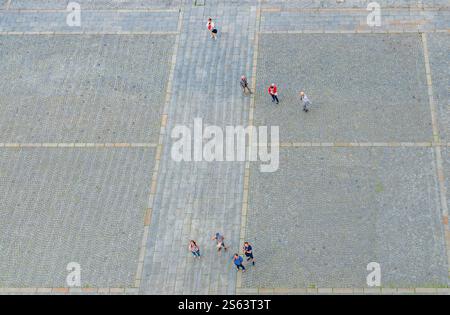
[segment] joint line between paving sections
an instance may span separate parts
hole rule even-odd
[[[442,142],[434,142],[431,141],[427,142],[283,142],[279,143],[279,147],[292,147],[296,148],[307,147],[441,147],[450,146],[450,143]]]
[[[430,109],[433,134],[433,141],[439,143],[441,142],[439,131],[439,127],[437,118],[438,114],[434,98],[432,83],[432,79],[431,68],[429,58],[428,46],[427,37],[425,33],[421,33],[424,53],[426,76]],[[441,149],[439,145],[434,147],[436,158],[436,162],[437,174],[440,191],[440,197],[442,210],[444,218],[448,220],[448,209],[446,195],[445,178],[443,168],[443,163],[441,153]]]
[[[446,246],[448,275],[450,276],[450,232],[448,226],[448,217],[447,192],[445,184],[445,177],[443,168],[443,164],[441,148],[440,146],[435,146],[434,149],[435,154],[436,172],[440,199],[440,203],[442,211],[442,218],[444,226],[444,242]],[[421,34],[422,41],[425,65],[428,93],[431,116],[434,141],[439,142],[441,141],[439,131],[438,118],[438,113],[434,98],[432,82],[432,76],[429,56],[428,43],[426,33]]]
[[[377,29],[369,30],[356,30],[358,29],[350,30],[324,30],[320,29],[316,30],[299,30],[277,31],[260,31],[259,33],[264,35],[275,34],[283,35],[284,34],[394,34],[417,33],[450,33],[450,29],[421,30],[410,28],[412,29],[396,30],[375,30]]]
[[[407,294],[450,294],[450,288],[433,288],[421,287],[399,288],[372,287],[370,288],[245,288],[236,290],[238,295],[261,295],[294,294],[292,295],[315,294],[365,294],[363,295],[372,294],[392,294],[396,295]]]
[[[157,143],[124,143],[126,142],[120,143],[78,143],[73,143],[0,143],[0,148],[138,148],[147,147],[153,148],[157,147]]]
[[[244,187],[242,199],[241,218],[240,236],[239,247],[245,240],[245,232],[247,221],[248,204],[249,194],[250,161],[246,161],[245,165],[244,176]],[[252,90],[255,94],[256,89],[256,83],[257,65],[259,41],[259,32],[261,17],[261,0],[259,0],[258,5],[256,11],[256,24],[253,53],[252,76]],[[252,130],[249,130],[249,137],[247,145],[247,156],[250,157],[252,148],[252,132],[254,117],[255,99],[255,95],[254,93],[250,100],[249,114],[248,121],[248,127]],[[236,285],[236,290],[242,287],[242,274],[239,272],[237,272]]]
[[[180,32],[172,31],[77,31],[69,32],[47,31],[38,31],[34,32],[30,31],[25,32],[15,31],[0,31],[0,36],[13,36],[46,35],[50,35],[54,36],[59,35],[115,35],[128,35],[132,36],[137,35],[178,35]]]
[[[175,13],[179,11],[179,8],[169,9],[155,9],[147,8],[125,9],[88,9],[81,7],[81,12],[103,12],[107,13],[111,12],[120,13]],[[9,13],[66,13],[68,12],[66,8],[62,9],[28,9],[12,8],[14,9],[9,8]],[[7,7],[8,9],[8,2]]]
[[[160,131],[155,160],[155,164],[153,172],[148,204],[144,219],[144,230],[141,243],[137,269],[135,279],[134,287],[140,289],[141,284],[146,248],[153,209],[153,205],[155,197],[160,164],[163,147],[164,138],[166,134],[166,129],[168,118],[168,107],[170,106],[174,76],[180,38],[179,34],[181,33],[183,16],[183,12],[180,8],[179,13],[177,29],[178,34],[175,39],[168,80],[166,90],[166,94],[161,116],[161,122]]]
[[[337,13],[344,12],[356,12],[367,13],[368,11],[366,7],[350,8],[290,8],[274,7],[270,7],[262,8],[262,13],[267,13],[294,12],[311,12],[316,13],[339,12]],[[450,7],[429,7],[425,8],[422,6],[395,7],[386,7],[382,6],[381,8],[382,10],[403,11],[419,11],[417,12],[426,11],[446,11],[450,10]]]

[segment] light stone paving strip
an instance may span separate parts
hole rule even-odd
[[[242,204],[243,178],[245,165],[241,162],[175,162],[170,157],[170,145],[164,145],[163,150],[145,260],[140,292],[158,294],[231,294],[235,293],[236,273],[231,264],[231,252],[217,258],[214,242],[209,239],[215,232],[220,231],[224,234],[231,251],[239,250],[240,215]],[[172,130],[175,125],[180,124],[192,127],[193,119],[197,117],[203,118],[204,124],[219,125],[245,125],[248,121],[247,110],[250,98],[242,96],[239,85],[239,76],[246,73],[250,82],[255,79],[250,76],[252,62],[256,12],[256,7],[234,7],[222,4],[216,7],[198,7],[186,8],[183,14],[183,28],[181,34],[171,100],[168,114],[167,129]],[[205,26],[205,22],[208,16],[216,17],[216,24],[220,30],[217,41],[211,40]],[[203,254],[202,261],[194,261],[187,249],[189,239],[195,239],[199,244]],[[167,134],[164,143],[171,144],[170,134]],[[244,33],[237,30],[249,30]]]
[[[250,171],[250,161],[246,161],[245,165],[244,180],[244,188],[242,201],[241,220],[240,235],[240,239],[239,244],[243,244],[245,242],[247,219],[248,204]],[[254,42],[253,55],[252,78],[254,78],[251,85],[252,87],[252,91],[256,91],[256,79],[258,55],[259,37],[259,32],[261,16],[261,5],[259,0],[256,16],[256,32]],[[249,115],[248,124],[249,128],[249,138],[247,144],[247,157],[251,156],[252,149],[256,149],[251,145],[252,143],[252,132],[254,124],[254,115],[255,99],[253,94],[250,100]],[[238,272],[236,282],[236,290],[242,287],[242,273]]]
[[[159,140],[156,153],[155,162],[152,179],[148,204],[149,205],[144,219],[144,231],[141,243],[140,251],[137,270],[135,278],[135,282],[134,286],[138,289],[140,288],[144,264],[144,261],[149,233],[149,227],[151,223],[157,184],[163,146],[166,133],[166,129],[168,117],[168,107],[170,104],[173,86],[174,75],[178,52],[179,46],[180,36],[176,36],[175,40],[173,52],[166,91],[165,99],[161,117]],[[178,19],[177,34],[181,32],[183,17],[182,11],[180,10]]]
[[[144,147],[153,148],[157,147],[157,143],[0,143],[0,148],[75,148],[121,148],[127,147],[131,148],[140,148]]]

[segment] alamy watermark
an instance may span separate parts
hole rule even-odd
[[[367,6],[367,10],[372,12],[368,14],[366,21],[367,21],[367,25],[371,27],[377,27],[381,26],[381,7],[379,3],[375,2],[370,2]]]
[[[366,281],[368,286],[371,287],[375,287],[373,286],[379,287],[381,284],[381,267],[379,263],[375,262],[370,262],[367,266],[367,271],[371,271],[370,272],[367,276]]]
[[[193,128],[183,125],[178,125],[173,128],[171,133],[171,137],[174,141],[171,148],[171,156],[173,160],[178,162],[183,161],[191,162],[208,161],[261,161],[260,172],[274,172],[278,170],[279,164],[279,126],[270,126],[270,143],[269,140],[269,129],[266,125],[257,127],[253,126],[244,127],[242,126],[226,126],[224,131],[221,127],[212,125],[204,126],[202,118],[195,118]]]
[[[77,27],[81,26],[81,7],[79,3],[75,2],[69,2],[66,9],[69,13],[66,17],[66,21],[67,25],[73,27]]]
[[[68,287],[81,287],[81,267],[79,263],[75,262],[70,262],[69,264],[68,262],[66,269],[69,273],[66,278],[66,282]]]

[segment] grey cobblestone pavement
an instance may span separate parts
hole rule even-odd
[[[67,263],[73,260],[81,264],[83,293],[234,294],[239,289],[277,288],[366,287],[367,263],[374,261],[381,263],[383,288],[412,286],[445,287],[449,285],[448,253],[450,241],[445,242],[441,183],[446,184],[446,200],[450,201],[450,168],[449,147],[431,148],[433,126],[437,126],[443,143],[450,142],[449,57],[450,8],[447,0],[381,0],[383,25],[377,29],[365,26],[367,0],[301,0],[214,0],[198,1],[178,0],[78,0],[82,8],[82,24],[78,29],[65,24],[67,0],[0,0],[0,207],[0,293],[19,286],[23,292],[34,292],[75,293],[66,289]],[[251,164],[249,178],[243,162],[174,162],[171,157],[171,131],[178,123],[192,127],[194,118],[202,118],[204,125],[247,125],[252,118],[257,125],[279,125],[282,143],[323,142],[329,147],[281,146],[279,171],[260,174],[257,163]],[[237,277],[230,258],[244,236],[253,244],[258,264],[242,277]],[[427,84],[424,47],[420,31],[426,32],[436,113],[436,125],[432,124]],[[211,236],[218,231],[224,234],[231,251],[218,258]],[[242,96],[238,78],[244,73],[257,88],[254,98]],[[313,109],[306,115],[301,111],[296,94],[303,87],[313,102]],[[277,108],[271,103],[265,88],[273,81],[279,85],[281,103]],[[195,262],[187,248],[189,239],[198,240],[204,258]],[[205,27],[207,17],[213,17],[220,32],[216,42],[210,39]],[[368,147],[335,147],[364,141]],[[249,186],[247,217],[242,216]],[[398,142],[408,142],[412,147],[402,147]],[[444,173],[439,182],[440,163]],[[442,151],[442,162],[436,153]]]
[[[1,149],[0,154],[0,196],[1,225],[0,234],[0,287],[67,287],[66,278],[68,274],[66,267],[69,262],[78,262],[81,267],[81,287],[127,287],[133,285],[143,228],[144,213],[147,208],[149,185],[152,173],[154,149],[68,149]]]
[[[70,26],[66,23],[67,11],[57,12],[22,11],[12,12],[8,11],[0,12],[0,32],[63,32],[68,33],[91,32],[175,32],[177,24],[178,12],[138,12],[102,11],[87,11],[82,11],[81,22],[79,27],[75,26]]]
[[[357,149],[337,148],[314,148],[306,150],[299,148],[287,148],[281,150],[279,171],[275,173],[260,173],[254,164],[251,173],[251,178],[247,237],[254,245],[258,265],[243,276],[243,287],[304,287],[366,287],[367,263],[374,261],[381,265],[383,287],[447,286],[448,282],[447,258],[445,254],[445,240],[438,202],[433,157],[430,149],[418,148],[361,148]]]
[[[166,52],[172,51],[174,36],[139,36],[98,35],[92,36],[41,36],[0,36],[0,53],[4,62],[0,63],[0,102],[5,105],[0,107],[0,142],[157,142],[162,102],[164,98],[170,60]]]
[[[343,142],[424,141],[431,141],[431,121],[426,84],[423,50],[420,37],[415,34],[386,35],[382,34],[303,34],[261,35],[257,77],[258,76],[255,117],[255,125],[276,125],[283,126],[280,131],[281,141]],[[280,106],[272,104],[266,90],[271,81],[277,83],[279,90]],[[298,94],[303,88],[313,103],[312,110],[307,114],[303,113]]]

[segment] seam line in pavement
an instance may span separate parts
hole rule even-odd
[[[424,57],[426,74],[427,83],[432,125],[434,142],[440,143],[441,141],[439,133],[439,127],[437,119],[437,110],[434,98],[432,83],[431,67],[430,66],[427,37],[425,33],[422,33],[422,41]],[[448,209],[446,195],[445,178],[443,168],[443,163],[441,153],[441,149],[439,145],[434,147],[436,158],[436,163],[437,177],[439,186],[440,194],[440,198],[443,218],[445,226],[448,226]]]
[[[450,29],[421,30],[410,28],[411,29],[397,30],[356,30],[358,29],[352,30],[300,30],[278,31],[260,31],[259,34],[393,34],[416,33],[450,33]]]
[[[171,61],[169,75],[167,84],[164,104],[162,109],[160,129],[159,139],[157,147],[154,167],[148,203],[148,207],[144,219],[144,232],[142,238],[137,269],[135,279],[135,283],[134,287],[140,289],[141,284],[147,241],[152,217],[153,207],[157,186],[157,182],[161,157],[163,148],[164,137],[165,137],[168,118],[168,108],[170,105],[172,93],[173,77],[174,79],[179,43],[183,17],[183,11],[179,9],[179,13],[177,29],[178,34],[175,39]]]
[[[353,8],[288,8],[284,9],[280,7],[263,8],[262,11],[264,13],[269,12],[267,13],[276,12],[314,12],[318,13],[323,12],[368,12],[367,8],[365,7]],[[444,7],[430,7],[424,8],[420,6],[411,6],[407,7],[381,7],[382,10],[403,11],[419,11],[417,12],[426,11],[446,11],[450,10],[450,8]]]
[[[153,147],[151,148],[157,147],[157,143],[78,143],[73,143],[0,143],[0,148],[122,148],[126,147],[130,148],[147,147]]]
[[[434,142],[428,141],[430,142],[283,142],[279,143],[280,147],[435,147],[450,146],[450,143],[440,142]]]
[[[447,192],[445,182],[445,177],[443,167],[443,163],[440,146],[434,146],[436,170],[442,215],[442,222],[444,226],[444,240],[447,257],[447,264],[448,274],[450,277],[450,232],[448,226],[448,217]],[[432,124],[434,141],[441,142],[437,117],[438,117],[436,105],[434,100],[434,96],[432,82],[432,76],[429,55],[427,37],[425,33],[421,34],[423,49],[427,84]]]
[[[171,13],[178,12],[180,9],[152,9],[148,8],[124,9],[85,9],[81,8],[81,11],[86,12],[104,12],[127,13],[141,13],[139,12],[146,13]],[[13,13],[68,13],[67,9],[10,9],[10,0],[7,4],[8,12]]]
[[[252,76],[252,88],[253,94],[250,100],[249,115],[248,117],[249,135],[248,141],[246,145],[247,147],[247,156],[250,157],[252,148],[252,134],[254,115],[255,101],[256,83],[257,65],[259,41],[259,30],[261,23],[261,1],[258,1],[258,5],[256,15],[256,28],[255,33],[253,53]],[[239,247],[244,242],[246,231],[248,205],[249,193],[250,162],[247,160],[245,164],[244,179],[244,187],[242,199],[241,218],[240,236]],[[237,271],[236,282],[236,290],[242,287],[242,273]]]
[[[237,294],[242,295],[251,294],[259,294],[263,295],[267,294],[271,295],[282,294],[440,294],[450,294],[450,288],[432,288],[422,287],[398,288],[370,287],[372,288],[245,288],[237,290]]]
[[[75,32],[62,32],[52,31],[30,32],[25,32],[8,31],[4,32],[0,32],[0,36],[9,36],[14,35],[18,36],[29,35],[177,35],[180,33],[178,32],[151,31],[135,31],[137,32],[131,31],[130,32],[124,31],[103,31],[93,32],[87,31]]]

